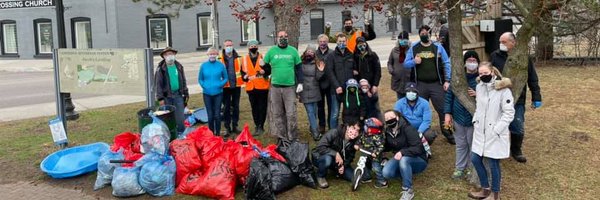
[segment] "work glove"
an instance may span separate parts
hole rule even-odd
[[[296,89],[296,93],[301,93],[303,90],[303,84],[298,84]]]
[[[542,102],[540,101],[536,101],[532,102],[532,108],[537,109],[541,107],[542,106]]]

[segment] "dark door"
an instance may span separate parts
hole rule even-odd
[[[402,21],[402,25],[403,31],[408,31],[406,32],[411,33],[412,31],[411,32],[412,23],[411,25],[412,19],[411,21],[411,16],[403,16],[401,17]]]
[[[324,16],[323,18],[324,13],[322,9],[314,9],[310,11],[310,23],[311,39],[317,39],[318,35],[324,33]]]

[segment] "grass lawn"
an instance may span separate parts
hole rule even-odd
[[[581,67],[547,66],[538,68],[544,104],[540,110],[533,111],[528,109],[526,113],[526,135],[524,143],[524,152],[529,161],[524,165],[511,159],[501,161],[502,173],[502,198],[509,199],[587,199],[600,194],[600,155],[596,148],[600,143],[600,66]],[[110,198],[112,189],[106,188],[99,191],[91,191],[96,177],[94,173],[66,180],[53,180],[39,170],[39,164],[44,157],[58,149],[53,146],[48,124],[49,117],[40,118],[0,123],[0,184],[26,181],[82,190],[85,193],[102,198]],[[111,143],[114,135],[127,131],[137,132],[137,121],[136,112],[144,106],[143,102],[81,112],[78,121],[68,123],[70,145],[79,145],[100,141]],[[441,134],[432,146],[434,156],[425,172],[414,177],[414,187],[417,199],[467,199],[466,195],[471,186],[465,181],[456,181],[449,178],[454,168],[454,147],[445,142]],[[388,189],[374,189],[373,183],[363,184],[358,192],[350,192],[350,183],[329,177],[330,188],[315,190],[300,186],[277,196],[281,199],[399,199],[401,189],[401,181],[392,180]],[[383,73],[380,101],[383,110],[392,108],[395,101],[395,94],[389,89],[390,75]],[[298,114],[300,134],[303,140],[315,145],[308,133],[308,124],[304,107],[298,103]],[[241,103],[240,124],[252,122],[247,95],[243,92]],[[201,95],[192,95],[190,106],[203,107]],[[258,137],[263,143],[271,143],[275,140],[267,134]],[[178,194],[172,198],[183,199],[197,199],[197,197]],[[243,199],[243,192],[239,187],[236,198]],[[153,198],[146,194],[135,199]],[[437,127],[437,117],[435,117],[432,127]]]

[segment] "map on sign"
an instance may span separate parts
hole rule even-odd
[[[144,49],[58,49],[58,61],[60,76],[61,92],[96,94],[127,95],[145,95],[145,70]]]

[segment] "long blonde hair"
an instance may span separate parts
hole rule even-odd
[[[489,62],[488,61],[484,61],[479,64],[479,68],[483,67],[487,67],[493,74],[494,75],[500,78],[502,78],[503,77],[500,71]]]

